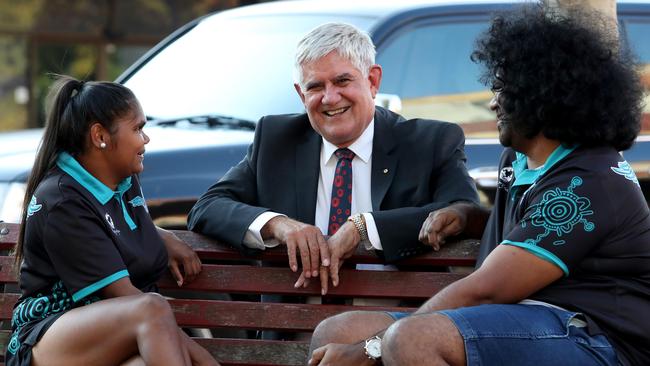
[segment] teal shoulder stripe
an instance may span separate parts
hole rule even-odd
[[[526,250],[530,252],[540,258],[554,264],[559,267],[563,271],[565,276],[569,276],[569,270],[565,263],[559,258],[555,255],[549,251],[545,249],[538,246],[526,243],[507,240],[505,240],[500,244],[516,246]]]
[[[512,164],[514,172],[515,180],[511,186],[530,185],[537,181],[537,179],[548,171],[558,162],[563,159],[579,146],[577,145],[570,147],[559,145],[549,156],[544,164],[537,169],[527,169],[527,159],[525,155],[517,152],[517,159]]]
[[[126,269],[115,273],[95,283],[88,286],[72,295],[73,302],[76,302],[91,294],[124,277],[128,277],[130,275]]]
[[[56,163],[59,168],[69,175],[86,189],[104,206],[116,193],[103,183],[91,174],[77,161],[71,155],[64,151],[60,152]],[[121,195],[131,187],[131,177],[128,177],[118,184],[117,192]]]
[[[114,194],[114,192],[82,167],[80,163],[75,160],[71,155],[66,152],[60,152],[57,161],[58,166],[86,189],[103,205],[107,203]]]

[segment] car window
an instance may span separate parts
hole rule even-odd
[[[478,81],[480,71],[479,66],[471,61],[470,57],[477,35],[487,28],[487,20],[443,23],[424,24],[406,29],[383,46],[378,53],[377,62],[385,69],[381,87],[382,93],[398,95],[402,100],[402,114],[408,118],[423,117],[457,122],[461,125],[468,137],[496,137],[497,133],[493,113],[487,108],[492,93]]]
[[[636,21],[627,21],[625,25],[628,43],[638,60],[640,64],[639,68],[642,82],[645,92],[645,104],[642,122],[642,129],[641,134],[646,135],[650,135],[650,42],[648,42],[648,34],[650,34],[650,22]]]
[[[293,16],[251,16],[235,18],[228,18],[217,15],[207,18],[185,35],[167,47],[139,70],[125,84],[132,89],[140,101],[146,115],[156,118],[171,118],[195,115],[217,114],[256,121],[263,115],[302,112],[304,109],[293,87],[293,59],[297,42],[306,32],[320,24],[335,20],[333,16],[324,15],[312,16],[300,14]],[[350,16],[339,20],[353,24],[366,30],[376,19]]]

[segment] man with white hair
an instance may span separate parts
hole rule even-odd
[[[309,279],[320,275],[323,295],[327,292],[328,276],[338,286],[338,270],[343,260],[355,251],[361,241],[368,250],[377,249],[388,263],[431,249],[417,241],[419,229],[429,212],[459,201],[478,202],[475,186],[465,169],[464,134],[456,124],[420,119],[406,120],[399,115],[375,105],[374,100],[381,82],[382,68],[374,63],[375,49],[369,36],[349,24],[329,23],[315,28],[300,41],[297,48],[295,88],[305,107],[307,114],[265,116],[258,122],[254,140],[245,158],[202,196],[191,211],[188,220],[190,229],[216,238],[247,251],[251,248],[261,250],[278,244],[287,246],[290,268],[298,270],[297,252],[301,260],[302,271],[296,286],[304,285]]]

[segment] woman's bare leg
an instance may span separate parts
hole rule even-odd
[[[134,356],[125,362],[120,365],[121,366],[146,366],[146,364],[142,358],[138,355],[136,356]]]
[[[119,297],[101,301],[71,310],[55,321],[32,350],[32,366],[49,365],[53,366],[64,365],[117,365],[130,360],[139,355],[146,365],[189,365],[189,354],[181,337],[172,311],[166,300],[158,294],[147,294]]]

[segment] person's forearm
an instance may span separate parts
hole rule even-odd
[[[443,289],[421,306],[414,314],[435,312],[436,311],[485,304],[494,302],[492,298],[488,294],[480,290],[480,285],[476,280],[468,276],[451,284]]]

